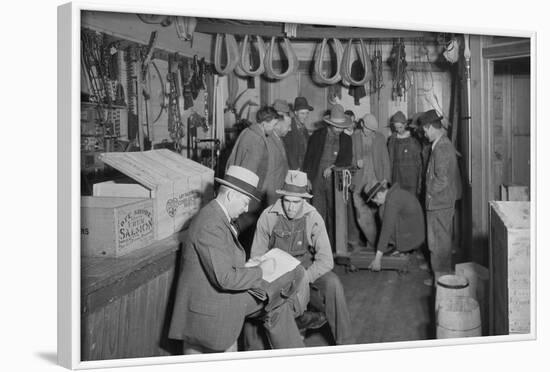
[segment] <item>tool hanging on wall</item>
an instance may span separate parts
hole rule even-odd
[[[175,148],[178,153],[181,153],[183,146],[182,140],[185,136],[185,129],[181,119],[181,115],[179,102],[179,98],[181,95],[180,79],[178,79],[177,66],[174,55],[169,55],[167,82],[169,84],[168,117],[168,128],[171,138],[175,144]]]
[[[150,91],[150,78],[149,69],[155,47],[157,43],[157,31],[152,31],[149,40],[147,47],[141,48],[141,64],[139,86],[139,91],[141,92],[143,100],[144,114],[144,119],[142,123],[140,120],[141,126],[141,132],[144,132],[144,150],[149,149],[153,140],[153,134],[152,123],[149,117],[150,107],[150,100],[151,96]]]
[[[105,35],[94,31],[83,29],[81,33],[81,40],[82,44],[81,53],[81,59],[83,66],[83,70],[89,84],[90,93],[88,98],[89,102],[94,103],[96,112],[97,113],[95,127],[95,142],[94,149],[109,151],[113,148],[114,142],[120,135],[120,113],[113,107],[119,92],[117,85],[118,73],[118,67],[116,63],[113,64],[113,60],[117,61],[113,56],[116,52],[116,48],[112,48],[113,44],[109,44]]]
[[[139,139],[138,132],[139,127],[138,112],[139,111],[138,102],[139,93],[137,84],[138,76],[138,59],[136,47],[134,45],[130,45],[126,51],[126,65],[127,83],[128,105],[128,138],[134,145],[139,144]]]
[[[392,100],[398,100],[406,99],[406,92],[410,85],[410,81],[408,81],[405,45],[400,37],[394,44],[389,56],[388,62],[391,68],[393,77],[392,90]]]

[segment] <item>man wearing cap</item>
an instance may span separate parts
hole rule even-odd
[[[221,184],[217,197],[202,208],[192,221],[188,231],[188,237],[184,244],[182,261],[183,265],[178,282],[174,310],[169,332],[169,338],[184,340],[184,353],[186,346],[204,352],[223,352],[236,342],[246,317],[259,317],[273,348],[302,347],[303,343],[294,320],[294,316],[289,303],[284,301],[275,306],[276,298],[268,298],[268,304],[251,293],[269,293],[269,284],[261,278],[274,271],[274,261],[266,260],[253,267],[245,267],[245,253],[237,238],[237,234],[232,222],[241,214],[246,212],[250,200],[259,198],[257,187],[259,179],[257,175],[243,167],[231,166],[227,171],[224,179],[215,179]]]
[[[390,162],[384,135],[378,131],[378,123],[376,117],[368,112],[359,122],[360,129],[355,130],[352,136],[353,146],[353,165],[357,168],[355,173],[352,177],[353,195],[353,204],[355,208],[357,222],[367,241],[372,247],[376,243],[377,229],[375,218],[375,213],[365,201],[362,194],[365,186],[370,182],[374,182],[384,180],[390,180]]]
[[[421,154],[422,150],[420,144],[414,136],[412,136],[407,124],[407,119],[402,111],[397,111],[390,119],[390,126],[392,130],[392,134],[388,140],[388,149],[390,162],[392,173],[392,183],[399,183],[400,187],[414,195],[419,196],[421,189],[422,158]]]
[[[274,101],[273,107],[281,117],[274,126],[272,133],[267,138],[269,160],[268,168],[270,171],[266,178],[266,204],[271,205],[279,198],[275,191],[281,188],[289,167],[286,151],[283,140],[290,130],[291,123],[291,119],[289,115],[290,111],[288,103],[280,99]]]
[[[345,114],[344,108],[341,105],[337,104],[332,107],[329,115],[322,117],[326,127],[316,130],[309,139],[308,146],[303,165],[303,170],[307,175],[312,184],[313,194],[313,205],[324,219],[329,236],[331,246],[335,245],[334,236],[335,232],[334,213],[334,177],[332,169],[337,165],[351,164],[352,156],[352,137],[344,133],[344,129],[351,128],[352,124],[351,120]]]
[[[332,271],[333,265],[333,257],[325,225],[321,216],[314,207],[306,201],[313,196],[307,192],[307,177],[305,173],[299,171],[289,170],[283,188],[277,191],[280,199],[263,211],[258,221],[251,252],[252,259],[262,255],[270,249],[275,247],[284,250],[299,260],[305,269],[306,285],[298,289],[296,296],[292,299],[296,316],[303,314],[296,319],[300,328],[307,328],[308,323],[312,324],[318,322],[310,311],[304,313],[309,302],[314,309],[325,315],[332,332],[336,344],[351,344],[351,323],[343,288],[338,276]],[[317,324],[323,325],[323,320]]]
[[[390,186],[383,180],[379,182],[372,182],[365,186],[365,200],[367,203],[372,200],[379,208],[379,215],[382,222],[380,234],[376,249],[376,256],[369,266],[370,270],[377,271],[381,270],[381,261],[382,255],[389,253],[393,250],[403,253],[411,251],[418,248],[425,240],[425,231],[423,211],[419,201],[415,196],[407,191],[400,188],[399,184],[395,183]]]
[[[455,210],[455,201],[461,198],[461,183],[455,148],[447,136],[446,131],[441,121],[442,117],[434,110],[429,110],[419,117],[419,122],[423,129],[426,136],[431,143],[431,151],[428,162],[426,175],[425,200],[427,231],[427,241],[430,254],[430,263],[436,279],[442,274],[452,272],[452,236],[453,218]],[[434,285],[431,278],[424,282],[428,285]]]
[[[294,116],[292,119],[290,132],[283,138],[289,164],[289,169],[302,169],[304,158],[308,144],[309,134],[305,125],[310,112],[313,111],[313,107],[309,105],[307,99],[304,97],[296,97],[293,105]]]
[[[254,225],[260,213],[266,205],[266,195],[268,184],[265,180],[270,173],[269,165],[270,163],[270,157],[268,141],[267,137],[271,134],[275,125],[281,118],[275,109],[271,107],[265,106],[258,110],[256,117],[257,122],[244,129],[237,139],[235,144],[227,161],[227,168],[233,165],[240,166],[250,170],[258,175],[259,179],[258,186],[261,196],[259,201],[253,200],[248,211],[240,216],[237,222],[241,234],[241,240],[248,248],[253,236]]]

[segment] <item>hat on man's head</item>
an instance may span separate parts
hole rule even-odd
[[[367,204],[374,196],[386,186],[387,182],[386,180],[378,181],[372,180],[366,184],[363,190],[366,196],[365,202],[366,200]]]
[[[444,118],[438,114],[436,110],[432,109],[423,113],[418,119],[418,122],[420,126],[425,126],[433,123],[437,123],[441,125],[441,120]]]
[[[294,103],[293,110],[296,111],[302,110],[306,109],[310,111],[313,111],[314,108],[308,104],[308,102],[306,98],[304,97],[296,97]]]
[[[257,187],[260,178],[253,172],[243,167],[233,165],[229,167],[223,179],[215,177],[215,180],[219,183],[235,190],[245,195],[258,201],[261,201],[261,197]]]
[[[307,174],[303,172],[296,170],[289,170],[285,178],[285,182],[282,189],[276,190],[276,194],[282,195],[306,198],[312,198],[312,195],[307,192]]]
[[[373,114],[368,113],[362,117],[362,126],[363,126],[373,131],[377,131],[378,129],[378,122],[376,118]]]
[[[353,124],[349,116],[346,115],[343,106],[336,104],[331,108],[330,115],[326,115],[322,118],[327,123],[339,128],[348,128],[353,125]]]
[[[405,114],[401,111],[397,111],[390,119],[390,124],[398,123],[407,124],[407,120]]]
[[[278,100],[275,100],[272,107],[278,112],[290,113],[289,112],[291,111],[287,102],[281,99],[276,99]]]

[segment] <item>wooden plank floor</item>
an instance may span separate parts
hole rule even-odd
[[[419,264],[425,261],[412,253],[408,273],[401,273],[390,271],[372,272],[364,269],[353,273],[346,273],[342,266],[336,266],[334,271],[340,278],[344,287],[347,301],[352,321],[354,339],[357,344],[419,340],[434,338],[432,300],[432,289],[424,285],[423,281],[429,277],[428,273],[419,269]],[[328,326],[324,326],[321,330],[308,332],[305,342],[307,346],[323,346],[332,344],[332,338]]]

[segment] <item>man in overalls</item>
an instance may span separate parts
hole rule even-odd
[[[313,196],[307,192],[307,175],[301,171],[289,170],[287,174],[283,188],[277,191],[281,198],[264,210],[258,221],[251,251],[251,259],[262,255],[270,249],[275,247],[284,250],[299,260],[306,270],[306,285],[297,290],[297,295],[288,302],[294,302],[294,309],[299,328],[303,328],[300,323],[310,320],[308,316],[309,311],[305,311],[309,303],[310,307],[324,314],[331,329],[335,344],[352,344],[350,317],[342,285],[339,278],[332,270],[334,263],[328,236],[323,219],[316,209],[305,200]],[[249,339],[250,332],[245,329],[245,344]],[[250,348],[254,348],[253,342],[248,342]]]

